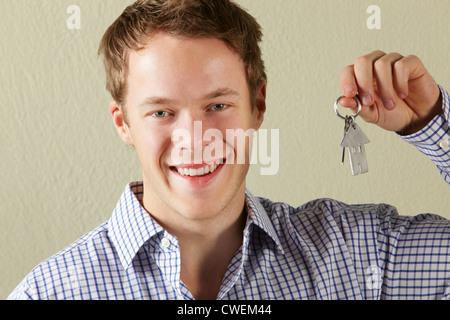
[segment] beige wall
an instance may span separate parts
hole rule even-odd
[[[104,0],[1,0],[0,34],[1,120],[0,128],[1,172],[0,213],[0,298],[5,298],[18,283],[34,266],[108,219],[125,185],[129,182],[140,178],[140,170],[133,151],[122,144],[115,132],[107,108],[109,97],[104,88],[104,74],[100,60],[96,58],[97,45],[104,31],[131,1]],[[264,28],[265,40],[263,47],[269,75],[268,108],[264,129],[280,129],[280,167],[277,176],[260,176],[258,166],[250,171],[248,186],[254,194],[298,205],[315,198],[330,197],[351,203],[384,202],[395,205],[404,216],[433,211],[450,219],[450,190],[430,161],[395,135],[359,121],[360,125],[372,141],[367,147],[369,174],[352,178],[347,162],[343,168],[340,164],[343,122],[334,115],[333,104],[340,93],[339,74],[342,67],[353,62],[357,57],[376,49],[418,55],[441,85],[450,89],[450,42],[448,38],[450,0],[374,0],[238,0],[257,17]],[[381,30],[367,29],[367,7],[374,4],[381,8]],[[81,10],[81,29],[70,30],[66,24],[69,15],[65,10],[71,5],[78,5]]]

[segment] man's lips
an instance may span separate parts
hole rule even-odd
[[[182,176],[199,177],[207,175],[214,172],[221,165],[225,162],[224,159],[220,159],[222,160],[217,160],[209,164],[206,163],[200,164],[183,165],[175,166],[170,167],[170,169],[177,172]]]

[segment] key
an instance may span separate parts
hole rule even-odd
[[[346,117],[345,120],[344,133],[344,137],[347,132],[349,128],[350,124],[349,117]],[[345,159],[345,155],[346,147],[343,147],[342,156],[341,165],[344,165]]]
[[[344,137],[340,145],[343,147],[343,161],[345,156],[345,149],[347,149],[350,161],[351,169],[353,177],[354,176],[368,172],[368,166],[366,156],[365,148],[365,144],[371,143],[370,141],[358,125],[355,120],[355,116],[345,117]]]
[[[357,113],[351,116],[342,116],[338,110],[339,101],[345,96],[341,96],[336,101],[334,105],[334,109],[337,116],[345,121],[344,132],[344,137],[341,143],[343,150],[341,164],[344,164],[345,158],[345,151],[348,150],[352,174],[354,176],[368,172],[368,168],[365,150],[365,144],[370,143],[370,141],[357,124],[356,122],[356,118],[360,113],[362,109],[362,105],[358,97],[354,95],[353,99],[357,102],[358,108]]]

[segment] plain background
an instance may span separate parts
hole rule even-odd
[[[1,153],[0,228],[0,298],[5,298],[33,267],[108,219],[126,184],[140,178],[139,164],[133,150],[122,143],[115,132],[108,110],[109,95],[105,89],[105,78],[102,62],[97,57],[98,44],[105,30],[132,1],[117,0],[4,0],[0,2],[0,39],[0,99],[1,103],[0,146]],[[315,198],[330,197],[349,203],[388,203],[396,206],[401,215],[410,215],[431,212],[450,218],[450,191],[432,162],[394,134],[359,120],[359,124],[372,142],[366,147],[370,173],[352,178],[348,162],[341,166],[341,142],[344,124],[334,113],[333,105],[340,93],[339,75],[342,68],[354,62],[357,57],[377,49],[419,55],[438,83],[450,89],[450,44],[448,40],[450,0],[376,0],[237,0],[241,5],[249,10],[261,23],[265,34],[263,48],[269,79],[266,119],[263,128],[280,130],[280,167],[277,175],[261,176],[258,164],[251,169],[248,179],[248,186],[252,193],[296,206]],[[370,30],[365,23],[370,16],[366,11],[371,4],[381,8],[381,30]],[[81,10],[81,29],[70,30],[65,23],[70,16],[66,11],[70,5],[78,5]]]

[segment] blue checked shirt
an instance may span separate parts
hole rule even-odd
[[[255,197],[247,190],[246,199],[249,214],[243,235],[243,242],[230,263],[218,294],[218,299],[450,299],[450,222],[436,215],[425,214],[414,217],[399,216],[394,207],[385,204],[349,205],[330,199],[319,199],[295,208],[286,204]],[[180,278],[180,253],[177,239],[156,223],[141,205],[143,183],[135,182],[126,187],[110,219],[63,250],[34,268],[10,295],[8,299],[194,299]],[[449,94],[441,89],[444,97],[444,114],[436,117],[424,130],[404,139],[414,144],[438,166],[444,179],[450,183],[450,131],[449,127],[450,111]]]

